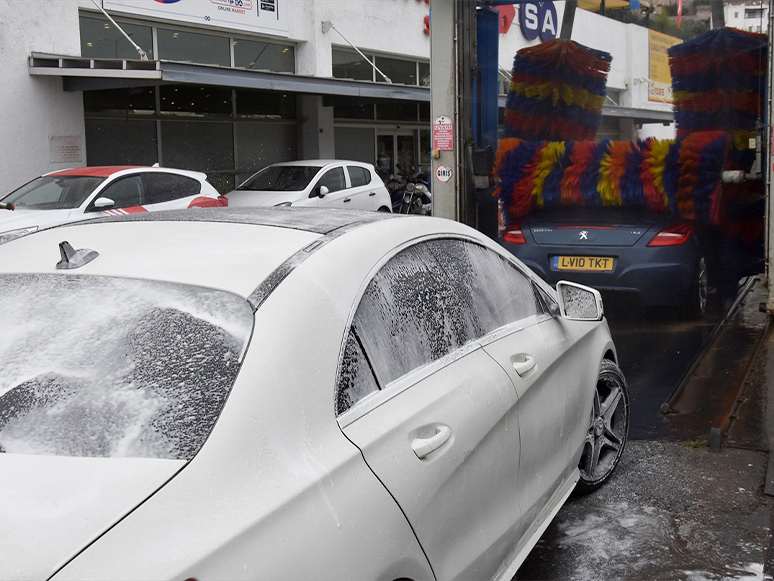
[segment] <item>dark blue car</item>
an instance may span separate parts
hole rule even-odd
[[[519,224],[512,224],[501,233],[500,243],[551,285],[560,280],[569,280],[596,288],[604,294],[613,291],[628,295],[647,307],[678,307],[691,317],[702,318],[706,309],[708,290],[707,257],[694,223],[680,219],[668,213],[654,213],[642,208],[626,207],[565,207],[538,210],[523,219]]]

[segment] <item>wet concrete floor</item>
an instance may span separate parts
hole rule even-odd
[[[768,402],[774,399],[774,332],[766,326],[766,315],[757,308],[766,299],[766,290],[759,281],[748,290],[730,315],[713,305],[705,321],[681,321],[673,316],[636,313],[608,308],[609,324],[619,352],[620,364],[629,382],[632,413],[629,440],[622,462],[610,482],[590,495],[570,498],[515,576],[515,580],[561,579],[585,581],[622,579],[729,580],[770,579],[774,568],[774,552],[771,548],[771,529],[774,498],[763,493],[767,481],[774,491],[774,469],[767,476],[774,421]],[[711,428],[721,428],[723,436],[720,451],[709,450]],[[669,412],[661,413],[662,404],[669,402]]]

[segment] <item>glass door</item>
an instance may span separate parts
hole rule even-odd
[[[380,130],[377,135],[377,168],[385,182],[391,177],[396,177],[404,174],[412,178],[418,170],[417,166],[416,143],[415,132],[410,130],[399,130],[389,131]]]

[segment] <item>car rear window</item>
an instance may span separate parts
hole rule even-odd
[[[142,457],[189,460],[198,452],[214,426],[237,375],[252,328],[252,310],[245,299],[222,291],[162,282],[89,276],[20,274],[0,276],[0,304],[19,306],[5,309],[0,338],[0,452],[9,453],[91,457]]]
[[[197,180],[190,177],[168,173],[158,172],[146,172],[145,179],[148,186],[148,202],[152,204],[158,204],[198,195],[201,191],[201,183]]]
[[[350,177],[351,187],[357,187],[367,185],[371,182],[371,176],[369,171],[365,168],[358,166],[346,166]]]

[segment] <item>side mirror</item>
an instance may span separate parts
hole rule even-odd
[[[99,209],[109,207],[114,205],[116,203],[112,199],[104,197],[99,197],[94,203],[94,208]]]
[[[560,313],[562,317],[570,320],[583,321],[597,321],[601,320],[604,314],[602,299],[600,293],[595,289],[575,283],[566,281],[559,281],[556,286],[559,303]]]
[[[319,192],[318,194],[320,198],[322,198],[329,193],[329,190],[327,186],[323,185],[321,185],[318,190]]]

